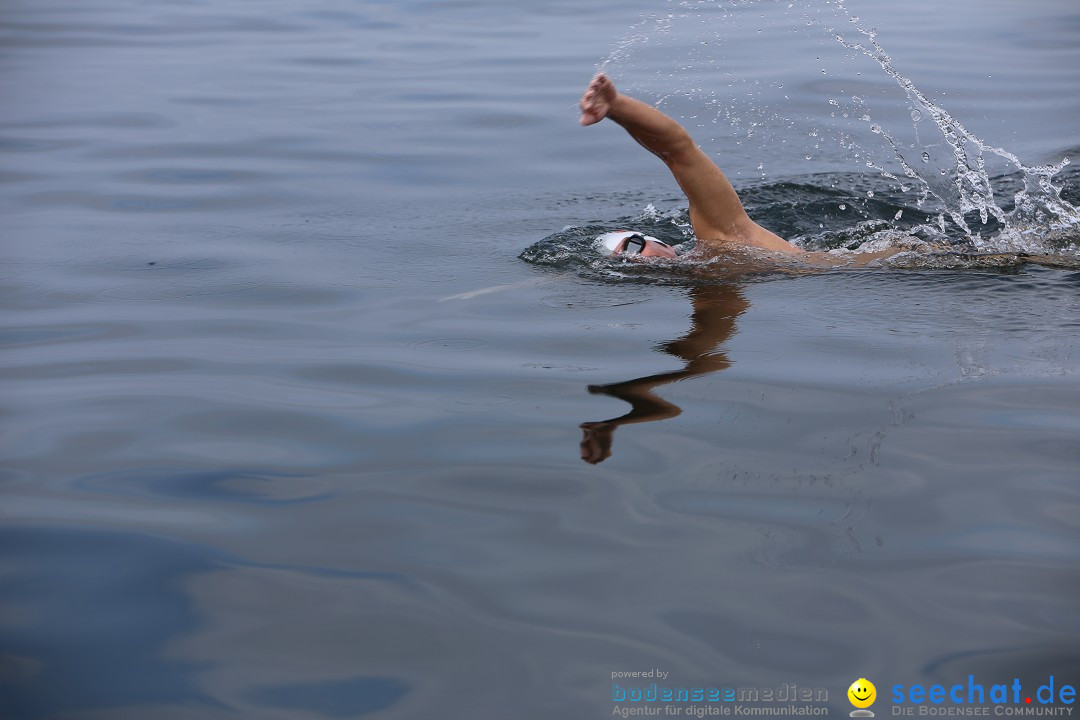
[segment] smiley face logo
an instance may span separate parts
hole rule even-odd
[[[848,690],[847,694],[849,700],[854,707],[862,709],[867,708],[873,704],[876,698],[876,688],[871,682],[864,678],[861,678],[852,683]]]

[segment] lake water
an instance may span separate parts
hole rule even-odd
[[[882,717],[895,684],[1006,683],[1080,683],[1080,256],[1074,227],[1046,209],[1056,196],[1080,202],[1080,175],[1061,161],[1080,152],[1080,9],[1055,0],[880,3],[747,2],[402,0],[397,2],[10,0],[0,16],[0,193],[4,314],[0,716],[15,718],[610,718],[614,673],[662,670],[667,679],[617,679],[626,685],[825,688],[829,714],[846,718],[848,685],[864,676],[877,684]],[[957,244],[955,253],[910,252],[903,266],[794,275],[622,264],[588,254],[592,234],[630,225],[681,241],[685,203],[663,166],[610,123],[578,128],[575,101],[600,62],[620,84],[678,116],[726,170],[757,220],[809,247],[836,248],[908,234]],[[981,225],[974,184],[957,183],[956,149],[976,146],[942,136],[932,119],[870,54],[870,27],[896,73],[986,145],[1015,155],[1029,171],[985,151],[996,217]],[[1022,223],[1010,200],[1026,184],[1039,198]],[[1061,165],[1047,191],[1032,167]]]

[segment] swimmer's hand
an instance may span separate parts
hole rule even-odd
[[[608,422],[586,422],[579,425],[583,431],[583,438],[580,444],[581,459],[590,464],[598,464],[612,455],[611,449],[613,440],[613,432],[619,426]]]
[[[594,124],[605,118],[618,95],[614,85],[610,79],[602,73],[598,73],[592,80],[578,103],[581,110],[580,124],[586,126]]]

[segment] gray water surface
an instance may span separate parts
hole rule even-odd
[[[737,277],[583,271],[522,262],[520,252],[569,226],[618,227],[686,209],[665,168],[611,124],[579,129],[574,104],[597,64],[621,46],[629,50],[608,64],[616,79],[677,114],[778,228],[839,230],[877,213],[865,188],[897,193],[889,207],[919,207],[833,138],[847,128],[827,100],[863,91],[898,136],[913,127],[893,81],[868,59],[845,59],[832,39],[775,3],[549,2],[175,2],[15,0],[0,12],[0,201],[3,218],[3,558],[0,609],[0,716],[16,718],[609,718],[613,672],[663,668],[674,685],[826,687],[832,717],[848,713],[847,686],[861,676],[877,682],[882,717],[892,684],[937,683],[1080,682],[1080,491],[1080,273],[1032,265],[945,271],[876,270]],[[1080,147],[1080,13],[1066,2],[920,2],[891,6],[851,2],[903,73],[979,136],[1035,165],[1056,163]],[[642,14],[680,12],[723,36],[722,7],[734,25],[716,52]],[[607,433],[609,458],[582,463],[582,425],[619,418],[641,412]],[[883,164],[890,153],[862,126],[859,146]],[[803,207],[798,195],[837,191],[837,198]],[[1066,170],[1058,179],[1075,203],[1079,181]]]

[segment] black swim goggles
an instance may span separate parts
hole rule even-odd
[[[646,240],[643,235],[635,233],[629,236],[625,240],[624,253],[633,254],[642,254],[646,245]]]

